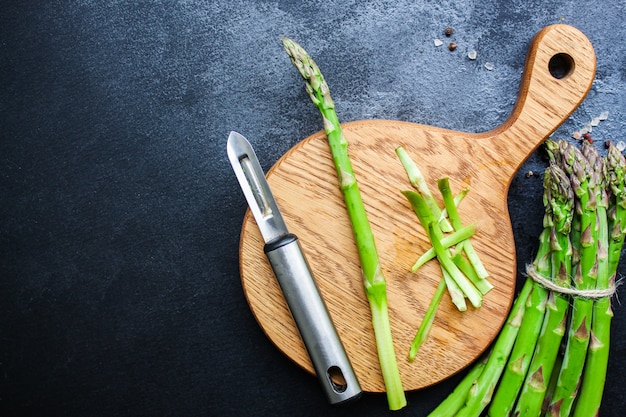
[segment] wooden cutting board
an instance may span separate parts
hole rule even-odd
[[[342,124],[354,168],[375,237],[388,290],[389,310],[396,353],[405,390],[414,390],[432,385],[462,370],[482,354],[500,331],[513,300],[516,278],[515,246],[507,205],[508,188],[514,174],[526,159],[579,105],[591,87],[595,72],[595,54],[589,41],[578,29],[565,25],[552,25],[536,34],[529,50],[516,105],[511,115],[503,125],[489,132],[472,134],[399,121],[379,120],[358,121]],[[369,306],[363,289],[359,262],[352,231],[324,132],[318,132],[295,145],[270,170],[267,177],[289,229],[299,237],[318,285],[364,391],[381,393],[384,389],[377,356]],[[439,309],[429,338],[422,346],[414,363],[407,360],[408,350],[441,276],[438,263],[431,262],[414,273],[409,270],[417,257],[430,247],[426,234],[400,191],[411,187],[394,150],[402,145],[424,173],[435,196],[440,198],[435,180],[449,176],[453,193],[469,186],[471,190],[459,208],[464,224],[476,223],[479,229],[473,239],[474,246],[491,276],[495,289],[486,295],[482,308],[458,312],[446,294]],[[266,335],[283,353],[309,372],[314,371],[281,292],[263,252],[263,240],[249,211],[245,217],[240,239],[240,269],[244,292],[253,313]]]

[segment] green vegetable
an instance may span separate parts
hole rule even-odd
[[[559,416],[590,417],[598,415],[607,371],[612,313],[610,296],[614,290],[615,276],[626,236],[626,158],[611,144],[604,160],[588,141],[582,142],[581,151],[568,142],[548,140],[545,145],[552,160],[544,175],[544,229],[540,236],[540,245],[529,275],[541,281],[535,283],[528,278],[512,309],[521,325],[516,332],[506,326],[497,338],[488,361],[466,394],[452,394],[454,405],[465,395],[465,404],[460,410],[447,408],[447,414],[432,413],[432,417],[445,415],[464,416],[479,416],[489,404],[489,416]],[[540,325],[537,341],[532,335]],[[602,291],[601,298],[595,298],[594,292]],[[545,313],[537,313],[545,304]],[[506,343],[501,340],[506,331]],[[563,342],[564,354],[559,354]],[[535,276],[536,271],[542,278]]]
[[[418,167],[402,147],[397,147],[396,152],[406,172],[410,182],[417,191],[403,191],[431,241],[432,247],[422,255],[412,267],[413,273],[425,263],[436,257],[439,262],[443,276],[428,307],[424,317],[410,348],[408,358],[413,362],[419,348],[426,338],[434,320],[436,311],[446,289],[447,289],[453,303],[459,311],[467,310],[466,297],[475,308],[482,306],[482,297],[494,287],[486,279],[487,273],[468,239],[473,236],[475,228],[462,225],[457,207],[470,189],[466,188],[453,198],[447,178],[439,179],[438,185],[444,201],[445,209],[441,210],[431,193],[424,177]],[[461,256],[462,251],[466,253],[470,261]],[[444,235],[443,228],[451,233]]]
[[[574,284],[577,289],[585,290],[594,289],[596,285],[598,266],[597,259],[598,247],[597,208],[596,194],[600,192],[597,186],[597,178],[592,172],[592,167],[580,150],[568,142],[560,140],[560,150],[563,167],[570,177],[570,181],[576,196],[576,208],[575,223],[581,238],[571,242],[579,254],[579,259],[574,276]],[[590,338],[591,323],[593,307],[593,300],[588,298],[574,297],[570,325],[567,336],[567,344],[554,393],[548,409],[551,416],[565,416],[569,415],[575,400],[582,374]]]
[[[440,228],[439,224],[436,220],[435,215],[431,212],[426,200],[419,193],[412,191],[404,191],[403,193],[409,201],[423,226],[427,231],[437,257],[442,266],[461,290],[465,296],[469,299],[473,306],[477,308],[482,305],[482,295],[465,275],[459,269],[454,263],[449,252],[441,242],[443,238],[443,233]]]
[[[490,404],[494,392],[512,351],[523,321],[528,305],[529,298],[532,294],[535,288],[535,283],[531,278],[527,278],[521,291],[517,298],[512,311],[516,312],[498,336],[485,369],[478,379],[475,387],[468,396],[466,404],[458,413],[456,417],[462,417],[479,416],[486,406]],[[543,259],[550,251],[549,239],[540,239],[540,245],[536,259],[539,260]]]
[[[548,389],[548,385],[552,377],[558,357],[558,350],[565,331],[566,316],[569,308],[569,298],[562,293],[550,292],[547,298],[545,314],[542,326],[528,371],[513,414],[521,416],[539,416]],[[552,282],[561,287],[569,287],[571,268],[572,247],[569,238],[574,209],[574,195],[567,175],[557,164],[551,164],[544,174],[544,201],[545,209],[544,224],[549,233],[551,244],[551,251],[549,257]]]
[[[488,355],[473,366],[459,383],[454,390],[445,400],[440,403],[438,407],[429,414],[429,417],[447,417],[454,416],[461,408],[464,404],[468,394],[485,367],[488,359]]]
[[[408,359],[413,362],[421,345],[426,339],[429,333],[433,323],[437,309],[446,290],[446,280],[442,279],[438,285],[434,295],[433,296],[422,321],[414,338],[410,347]]]
[[[476,272],[473,265],[465,258],[460,253],[456,253],[452,258],[452,260],[457,266],[463,274],[465,274],[476,287],[482,295],[486,295],[492,288],[493,290],[493,285],[489,281],[485,279],[481,279]]]
[[[478,416],[488,403],[506,362],[518,333],[528,297],[532,289],[532,281],[527,279],[516,299],[505,323],[497,338],[487,361],[478,377],[474,378],[468,391],[457,389],[443,402],[455,404],[461,404],[461,408],[455,412],[448,409],[437,408],[430,413],[428,417],[471,416]],[[484,366],[479,364],[474,366]]]
[[[459,230],[463,228],[463,226],[455,204],[449,184],[448,178],[441,178],[437,183],[440,191],[443,197],[445,208],[448,214],[451,223],[454,230]],[[470,240],[466,240],[459,243],[458,251],[464,250],[470,262],[474,268],[477,274],[480,279],[486,279],[488,274],[474,249]]]
[[[473,248],[469,239],[474,232],[474,227],[470,231],[461,222],[457,207],[470,189],[466,188],[453,198],[447,178],[440,179],[437,183],[444,201],[444,210],[440,209],[431,192],[422,173],[403,147],[397,147],[396,152],[406,172],[410,182],[417,191],[406,191],[402,192],[411,204],[423,227],[428,233],[433,246],[418,259],[412,268],[413,273],[425,263],[436,256],[439,260],[442,268],[442,273],[453,302],[461,312],[466,310],[464,297],[468,298],[474,307],[479,307],[482,303],[482,296],[494,287],[486,279],[488,274]],[[450,248],[455,245],[454,252],[465,252],[473,271],[469,270],[467,261],[456,256]],[[430,223],[434,223],[429,233]],[[452,232],[445,236],[444,231]],[[436,244],[441,250],[437,253]]]
[[[471,237],[475,234],[475,225],[468,225],[454,232],[447,235],[441,240],[441,244],[446,248],[449,248]],[[411,270],[414,272],[427,262],[435,258],[436,254],[433,247],[431,247],[419,258],[413,266]]]
[[[588,158],[596,161],[595,168],[595,174],[604,174],[605,182],[602,193],[598,195],[598,212],[599,224],[598,235],[600,245],[598,251],[598,278],[596,288],[601,290],[606,289],[614,283],[620,256],[624,241],[626,222],[626,181],[625,177],[626,163],[623,156],[614,145],[610,144],[604,164],[598,162],[599,158],[587,144],[582,150]],[[594,416],[598,414],[604,388],[608,363],[610,340],[610,326],[613,315],[610,297],[606,296],[594,301],[591,337],[583,377],[573,417]],[[608,217],[603,217],[600,213],[608,209]]]
[[[402,147],[397,147],[396,153],[406,172],[410,183],[424,199],[432,215],[439,224],[440,227],[443,232],[450,232],[453,230],[451,225],[443,214],[437,203],[432,195],[424,177],[418,167]]]
[[[343,134],[327,84],[317,65],[304,49],[294,41],[287,38],[282,38],[283,45],[292,62],[305,81],[306,91],[322,115],[324,127],[328,140],[337,174],[353,229],[361,263],[365,290],[370,306],[380,365],[386,389],[388,402],[390,410],[397,410],[406,406],[406,399],[401,380],[393,344],[388,312],[386,282],[381,269],[375,242],[348,153],[348,143]]]
[[[545,313],[547,300],[547,291],[539,284],[533,281],[533,288],[529,297],[524,316],[519,332],[500,382],[500,386],[495,394],[489,409],[489,416],[507,416],[512,411],[528,370],[535,348]],[[551,271],[548,262],[542,261],[544,267],[537,267],[536,270],[539,274],[547,276]]]

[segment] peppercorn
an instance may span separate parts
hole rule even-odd
[[[448,48],[451,52],[452,51],[456,50],[457,46],[458,45],[454,42],[450,42],[448,46]]]
[[[454,29],[451,27],[446,27],[444,33],[446,37],[450,37],[454,32]]]

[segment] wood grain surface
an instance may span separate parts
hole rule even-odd
[[[405,390],[414,390],[432,385],[462,370],[481,355],[499,332],[513,301],[517,269],[514,242],[507,206],[507,192],[511,179],[524,161],[577,107],[590,89],[595,73],[595,54],[589,41],[578,29],[565,25],[552,25],[540,31],[531,43],[516,105],[511,115],[503,125],[489,132],[470,134],[405,122],[385,120],[354,121],[342,125],[355,171],[374,233],[388,290],[389,310],[396,353]],[[324,132],[318,132],[297,144],[272,167],[267,177],[289,229],[298,236],[326,304],[364,391],[384,392],[376,350],[369,306],[364,293],[356,247]],[[426,234],[400,191],[411,187],[395,152],[402,145],[424,173],[436,198],[440,196],[436,186],[436,179],[448,176],[454,193],[467,186],[471,190],[459,208],[464,224],[475,223],[478,228],[473,242],[496,288],[486,295],[482,308],[458,312],[446,294],[439,309],[430,335],[413,363],[407,360],[408,349],[441,276],[438,263],[430,262],[415,273],[410,272],[411,264],[430,246]],[[240,244],[240,266],[243,288],[252,312],[269,339],[287,356],[309,372],[314,372],[289,311],[263,251],[264,242],[249,211],[244,218]],[[562,70],[556,77],[549,70],[556,65]]]

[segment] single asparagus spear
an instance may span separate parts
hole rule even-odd
[[[546,312],[533,357],[529,366],[528,371],[513,414],[517,416],[539,416],[558,355],[559,346],[565,331],[567,315],[569,304],[569,297],[561,293],[550,292],[546,305]],[[546,171],[544,177],[544,203],[545,207],[544,226],[550,229],[551,250],[550,254],[551,272],[551,280],[560,287],[569,287],[572,249],[569,237],[574,209],[574,195],[567,174],[557,165],[552,163]]]
[[[282,38],[282,43],[293,64],[304,79],[307,93],[322,115],[324,125],[340,185],[351,222],[360,258],[365,290],[370,306],[380,365],[386,389],[389,408],[395,411],[406,406],[406,397],[404,392],[394,349],[388,313],[386,282],[381,269],[374,237],[369,223],[348,152],[348,143],[342,132],[341,126],[335,111],[335,107],[327,84],[317,65],[304,49],[291,39]]]
[[[545,316],[546,306],[548,299],[548,291],[540,284],[533,281],[533,289],[519,333],[501,380],[499,387],[495,394],[489,410],[489,415],[494,417],[509,415],[514,407],[519,393],[528,372]],[[543,198],[545,209],[543,224],[544,228],[540,236],[541,245],[548,245],[548,250],[544,253],[538,253],[533,264],[535,272],[541,276],[548,277],[553,273],[551,261],[552,253],[559,249],[554,226],[557,221],[556,217],[569,203],[570,209],[574,199],[561,187],[560,178],[553,174],[552,166],[544,173],[544,193]]]
[[[480,361],[473,366],[455,388],[452,393],[431,412],[428,417],[447,417],[454,416],[463,406],[468,394],[485,367],[488,358],[488,354]]]
[[[429,333],[435,318],[435,315],[439,305],[447,288],[445,279],[441,279],[433,296],[421,323],[410,347],[408,357],[409,361],[414,361],[414,360],[421,345],[426,339]]]
[[[463,226],[455,204],[449,184],[449,178],[441,178],[437,183],[440,191],[443,197],[446,210],[451,223],[454,230],[460,230]],[[480,279],[485,279],[488,277],[488,273],[479,258],[473,247],[471,241],[465,240],[459,244],[459,250],[463,249],[465,252],[470,262],[475,269],[477,274]]]
[[[578,242],[572,241],[572,246],[578,246],[579,260],[574,278],[576,288],[586,290],[595,288],[597,275],[597,244],[598,240],[597,221],[597,202],[595,196],[597,192],[596,180],[589,162],[577,148],[566,141],[562,140],[559,144],[561,149],[563,168],[569,174],[571,183],[576,197],[576,214],[580,237]],[[567,338],[567,344],[554,393],[548,410],[550,416],[569,416],[577,393],[579,382],[583,369],[590,338],[590,332],[593,304],[591,299],[574,296],[570,325]]]
[[[534,393],[545,392],[545,384],[549,379],[549,374],[544,373],[551,364],[544,362],[531,368],[531,361],[537,362],[541,358],[545,358],[545,352],[534,352],[539,350],[538,345],[543,342],[543,350],[550,337],[558,336],[559,332],[545,335],[545,331],[552,332],[554,328],[544,328],[546,309],[549,300],[548,293],[542,285],[535,282],[529,301],[521,328],[510,358],[489,410],[489,416],[508,416],[514,408],[524,381],[527,381],[526,389],[531,386]],[[543,200],[545,211],[543,222],[544,229],[540,235],[541,247],[547,244],[549,248],[546,254],[539,252],[533,264],[536,273],[545,277],[551,277],[556,282],[559,275],[568,276],[570,247],[568,237],[573,213],[574,197],[566,174],[554,163],[544,173],[544,189]],[[527,412],[528,405],[518,403],[516,413]],[[563,321],[562,317],[557,321],[556,326]],[[543,328],[543,340],[539,338]],[[560,262],[552,262],[556,258]]]
[[[447,235],[442,239],[441,243],[445,248],[449,248],[469,238],[475,234],[475,225],[471,224],[472,225],[465,226],[461,229]],[[413,266],[411,270],[414,272],[427,262],[435,258],[436,256],[434,249],[431,247],[419,258]]]
[[[427,417],[478,416],[488,403],[504,366],[518,332],[523,316],[528,297],[532,289],[532,281],[527,279],[517,297],[503,327],[498,336],[486,361],[477,363],[456,388],[439,406],[430,413]]]
[[[606,164],[607,168],[607,184],[609,196],[609,207],[608,214],[610,221],[610,234],[608,260],[609,262],[609,275],[614,279],[616,274],[626,233],[626,161],[624,157],[615,145],[611,144],[608,151]]]
[[[440,263],[450,275],[461,290],[470,301],[474,307],[479,308],[482,304],[482,295],[465,275],[459,269],[452,261],[450,254],[441,243],[443,235],[435,216],[430,210],[425,199],[419,193],[412,191],[404,191],[403,194],[407,197],[420,221],[427,231],[433,247]]]
[[[615,146],[610,144],[602,173],[602,164],[598,163],[596,167],[596,173],[603,174],[606,181],[603,193],[599,197],[598,205],[599,231],[598,272],[597,289],[607,289],[614,280],[624,240],[624,226],[626,226],[626,185],[624,172],[626,168],[626,162],[623,156]],[[609,355],[610,339],[610,326],[613,315],[610,296],[597,299],[594,303],[591,337],[585,369],[574,415],[576,417],[594,416],[598,415],[605,383]],[[603,219],[601,212],[605,206],[611,214]],[[582,149],[593,155],[594,151],[587,149],[592,146],[588,144]],[[600,157],[596,154],[592,157],[597,161]],[[604,249],[605,245],[609,248]]]
[[[403,147],[396,148],[396,153],[407,174],[410,183],[419,193],[424,199],[432,214],[439,223],[440,227],[443,232],[451,232],[453,229],[448,220],[442,213],[429,188],[423,175],[417,166],[407,153]]]
[[[458,417],[478,417],[484,409],[489,403],[510,353],[518,333],[525,311],[525,307],[530,293],[533,287],[533,282],[529,277],[525,282],[515,301],[510,313],[504,326],[500,332],[494,344],[490,355],[485,367],[467,394],[466,401],[464,405],[455,416]],[[429,417],[443,417],[443,415],[430,413]]]

